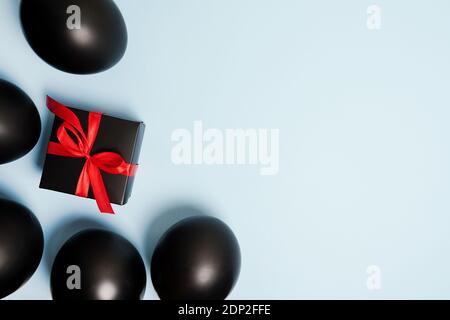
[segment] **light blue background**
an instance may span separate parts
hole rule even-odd
[[[239,299],[382,298],[450,298],[450,145],[449,141],[450,99],[450,4],[448,0],[376,1],[383,9],[382,30],[373,32],[366,29],[366,8],[375,2],[362,0],[213,0],[118,0],[129,30],[129,46],[125,58],[114,68],[98,75],[78,76],[63,73],[48,66],[33,53],[23,36],[18,15],[18,0],[1,0],[0,5],[0,76],[20,85],[38,105],[45,128],[50,122],[44,103],[47,93],[69,104],[142,120],[147,124],[140,169],[131,201],[124,207],[116,207],[117,216],[101,216],[92,201],[39,189],[41,155],[47,140],[45,134],[32,153],[20,160],[0,167],[0,189],[2,193],[27,205],[36,213],[45,231],[47,247],[42,264],[32,279],[9,299],[50,299],[48,264],[61,240],[80,228],[101,223],[123,234],[137,246],[146,260],[156,238],[173,222],[198,210],[221,218],[232,227],[240,242],[243,260],[239,282],[229,298]],[[281,132],[280,171],[276,177],[261,177],[256,167],[174,166],[170,160],[172,130],[191,127],[194,120],[201,120],[209,128],[279,128]],[[382,290],[370,292],[366,286],[366,267],[373,264],[380,266],[382,273]],[[146,299],[157,298],[149,278]]]

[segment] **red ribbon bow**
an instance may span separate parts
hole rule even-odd
[[[101,123],[102,113],[90,112],[88,122],[88,131],[86,135],[77,116],[67,107],[47,96],[47,105],[49,110],[56,116],[64,121],[57,131],[57,138],[60,143],[50,142],[47,153],[52,155],[76,158],[85,158],[86,162],[79,177],[75,193],[78,196],[87,198],[91,187],[99,209],[103,213],[107,213],[114,214],[100,170],[112,174],[118,174],[126,176],[134,176],[138,166],[127,163],[118,153],[110,152],[103,152],[93,155],[91,153]]]

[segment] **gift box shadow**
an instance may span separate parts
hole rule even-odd
[[[100,222],[100,221],[88,218],[72,218],[74,219],[65,220],[56,225],[49,233],[49,235],[46,240],[46,245],[43,259],[48,275],[50,276],[53,263],[56,256],[59,251],[66,241],[74,235],[82,231],[89,229],[99,229],[110,230],[114,231],[112,227],[107,224]],[[78,214],[73,214],[71,215],[75,216]]]
[[[144,251],[150,271],[151,269],[151,263],[153,252],[159,241],[166,231],[167,231],[175,224],[187,218],[197,216],[211,216],[208,210],[191,205],[177,205],[165,209],[158,213],[156,217],[152,221],[146,231]]]

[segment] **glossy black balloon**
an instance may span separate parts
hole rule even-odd
[[[100,72],[112,67],[123,57],[127,46],[127,29],[122,15],[115,3],[111,0],[22,0],[21,7],[21,19],[24,33],[31,47],[44,61],[58,69],[66,72],[78,74],[90,74]]]
[[[151,269],[152,282],[160,298],[170,300],[221,300],[226,298],[236,283],[240,270],[241,258],[239,244],[231,229],[220,220],[209,217],[193,217],[181,221],[168,230],[157,245],[152,258]]]
[[[39,222],[32,212],[20,204],[10,201],[1,199],[0,202],[0,299],[5,297],[19,289],[33,274],[41,261],[44,244],[43,232]]]
[[[146,285],[146,272],[144,263],[136,248],[125,238],[109,231],[94,229],[90,229],[76,234],[65,243],[58,253],[53,264],[51,274],[51,292],[54,300],[138,300],[143,297]],[[72,270],[74,265],[80,270]],[[77,284],[77,276],[80,281]],[[79,283],[81,288],[77,289]]]
[[[36,144],[39,139],[41,130],[41,122],[39,114],[32,100],[18,87],[4,80],[0,80],[0,164],[4,164],[16,160],[29,152]]]

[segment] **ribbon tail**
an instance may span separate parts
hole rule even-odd
[[[90,185],[90,178],[89,171],[91,171],[93,166],[90,162],[90,160],[87,160],[85,164],[79,177],[76,189],[75,195],[86,198],[88,197]]]
[[[90,166],[89,175],[93,193],[99,209],[103,213],[110,214],[114,214],[114,212],[109,199],[100,170],[96,166],[92,165]]]

